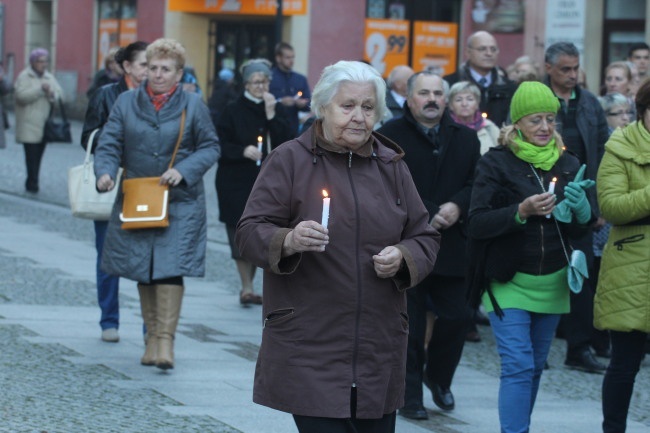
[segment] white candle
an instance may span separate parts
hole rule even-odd
[[[263,149],[262,144],[262,140],[263,140],[262,136],[258,136],[257,143],[257,147],[259,152],[261,153]],[[260,155],[260,160],[259,158],[256,163],[258,167],[259,166],[261,165],[261,157]]]
[[[324,198],[323,199],[322,221],[321,223],[326,229],[328,225],[329,214],[330,210],[330,198],[327,191],[323,189],[322,192]]]
[[[554,194],[557,178],[555,177],[554,176],[549,184],[549,187],[548,192],[552,194]],[[546,218],[550,218],[551,214],[547,214],[546,217]]]

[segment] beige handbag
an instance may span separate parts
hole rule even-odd
[[[99,129],[95,129],[91,134],[86,145],[86,153],[83,165],[71,167],[68,172],[68,192],[71,211],[73,216],[80,218],[102,221],[109,220],[116,197],[118,188],[116,186],[113,190],[103,193],[99,193],[96,188],[96,179],[93,168],[91,153],[93,140]],[[123,171],[120,167],[115,184],[118,185]]]
[[[126,230],[156,228],[164,228],[169,226],[168,211],[169,189],[168,184],[160,185],[160,176],[155,177],[133,178],[123,180],[122,190],[124,195],[122,213],[120,213],[121,227]],[[180,130],[168,169],[172,169],[183,135],[186,113],[184,109],[181,118]]]

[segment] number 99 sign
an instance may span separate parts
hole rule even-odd
[[[395,66],[402,64],[408,64],[408,40],[406,36],[389,32],[384,33],[376,31],[367,35],[365,46],[365,53],[367,58],[372,66],[379,71],[383,77]]]

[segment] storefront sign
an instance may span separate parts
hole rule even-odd
[[[168,7],[169,11],[204,13],[235,14],[258,15],[276,15],[276,0],[169,0]],[[283,15],[305,15],[307,11],[307,0],[283,0],[282,7],[282,11]]]
[[[409,21],[401,20],[390,20],[366,19],[365,34],[365,51],[364,58],[385,77],[389,74],[393,67],[400,65],[408,65],[409,41],[409,33],[410,25]]]
[[[546,11],[546,17],[545,46],[547,47],[556,42],[572,42],[577,48],[581,55],[584,53],[584,45],[586,0],[547,0]]]
[[[457,65],[456,55],[457,51],[457,45],[458,25],[454,23],[414,21],[412,68],[416,71],[428,70],[442,75],[446,75],[455,72]]]

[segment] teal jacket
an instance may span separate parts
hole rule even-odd
[[[650,332],[650,232],[650,134],[641,122],[633,122],[625,128],[616,130],[605,145],[605,153],[598,171],[597,180],[597,191],[602,217],[614,224],[603,252],[602,263],[594,306],[594,323],[597,328],[626,332],[634,330]]]

